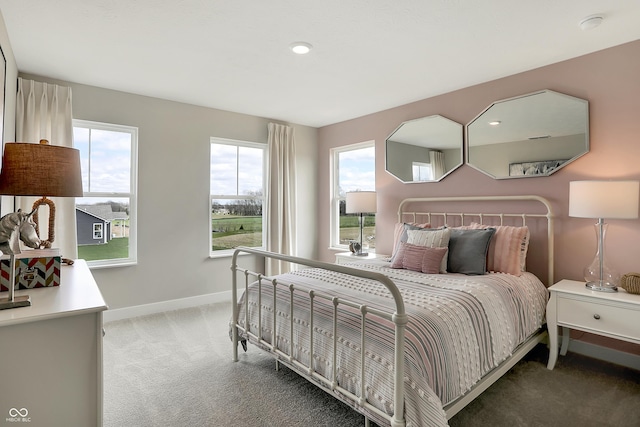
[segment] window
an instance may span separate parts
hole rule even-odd
[[[267,145],[254,143],[216,138],[211,138],[210,161],[210,256],[229,255],[234,248],[241,246],[265,248],[266,216],[263,212]]]
[[[101,223],[97,223],[93,224],[93,239],[95,240],[104,238],[103,237],[103,224]]]
[[[358,215],[346,214],[346,193],[353,191],[375,191],[375,150],[374,141],[361,143],[337,148],[331,150],[332,171],[331,176],[332,185],[331,204],[331,248],[347,249],[350,241],[359,241],[359,232]],[[375,247],[375,215],[366,215],[363,236],[363,246],[373,251]]]
[[[413,181],[428,181],[434,179],[432,171],[431,163],[416,162],[412,162]]]
[[[78,252],[79,258],[85,259],[90,266],[109,266],[135,263],[137,258],[136,248],[137,168],[137,128],[133,127],[79,120],[74,120],[74,145],[80,152],[84,196],[76,199],[76,209]]]

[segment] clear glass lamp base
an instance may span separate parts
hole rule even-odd
[[[584,269],[584,276],[586,283],[586,287],[596,291],[613,292],[617,292],[617,286],[619,283],[620,277],[618,273],[609,267],[609,266],[604,259],[601,267],[597,257],[591,265]]]
[[[608,292],[617,292],[617,286],[620,280],[620,276],[618,272],[612,268],[604,253],[605,239],[608,224],[605,223],[601,218],[595,226],[596,235],[598,240],[598,246],[597,251],[593,260],[584,270],[584,276],[587,288],[595,291]]]
[[[585,286],[590,289],[594,291],[609,292],[617,292],[617,286],[613,284],[601,282],[600,281],[596,281],[594,282],[587,282]]]

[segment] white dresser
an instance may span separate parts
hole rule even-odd
[[[568,349],[569,341],[569,329],[575,329],[622,340],[640,344],[640,295],[630,294],[620,288],[618,292],[613,293],[593,291],[585,287],[585,282],[562,280],[549,288],[550,294],[550,299],[547,306],[547,321],[550,345],[550,354],[547,369],[553,369],[557,360],[558,352],[558,326],[563,327],[561,355],[565,355]]]
[[[102,358],[102,315],[107,306],[85,261],[77,260],[74,266],[61,266],[61,286],[17,291],[16,295],[28,294],[33,302],[30,307],[0,310],[0,420],[8,425],[37,427],[102,426],[103,403]]]

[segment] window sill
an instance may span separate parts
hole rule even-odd
[[[332,246],[327,249],[331,251],[342,252],[350,252],[349,248],[348,246],[338,247],[337,247]],[[375,248],[366,251],[369,253],[375,254],[376,253]]]
[[[116,268],[119,267],[127,267],[134,266],[138,264],[137,261],[128,261],[116,263],[93,264],[91,264],[91,261],[87,261],[87,265],[91,270],[96,269]]]
[[[231,252],[218,253],[220,254],[213,253],[208,256],[209,259],[214,259],[231,258],[233,255],[234,251],[229,251]],[[246,252],[241,252],[237,255],[239,256],[243,256],[254,255]],[[263,248],[253,248],[255,249],[266,250]]]

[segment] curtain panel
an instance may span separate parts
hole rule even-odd
[[[430,157],[430,161],[432,168],[433,179],[436,180],[440,179],[445,173],[446,171],[444,153],[440,151],[431,150],[429,153]]]
[[[294,128],[284,125],[268,123],[268,132],[269,164],[267,176],[267,187],[266,210],[268,214],[268,220],[266,236],[267,250],[287,255],[296,255],[296,173]],[[273,275],[288,272],[293,268],[289,263],[270,259],[266,261],[266,274]]]
[[[48,140],[51,145],[73,147],[72,100],[71,88],[19,78],[18,83],[16,110],[16,142],[38,143],[42,139]],[[52,197],[56,207],[55,238],[53,246],[59,248],[63,257],[73,259],[77,258],[76,219],[75,212],[75,198],[68,198]],[[40,238],[46,239],[48,233],[48,222],[41,219],[48,217],[48,208],[40,206],[39,219]],[[17,207],[25,211],[31,211],[34,201],[38,199],[33,197],[17,197]]]

